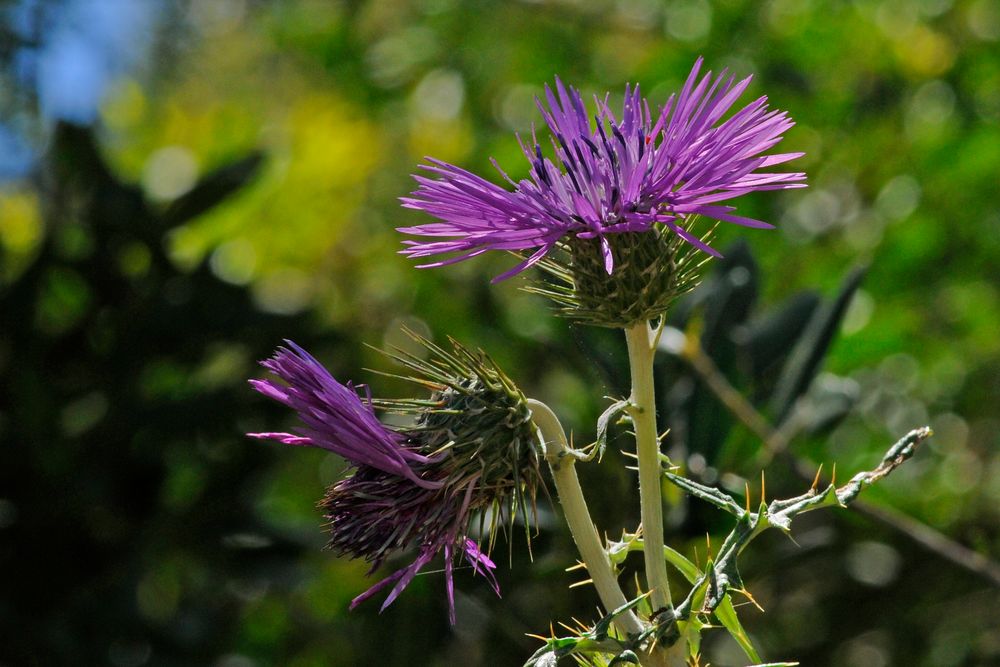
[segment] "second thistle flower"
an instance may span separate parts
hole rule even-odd
[[[392,585],[382,607],[388,606],[429,562],[442,552],[450,620],[455,622],[453,573],[456,559],[464,557],[475,573],[485,576],[495,590],[494,563],[471,535],[490,520],[489,547],[498,531],[520,514],[527,526],[533,516],[536,492],[540,483],[539,458],[531,416],[524,395],[485,353],[471,351],[452,340],[451,351],[414,336],[429,351],[426,359],[398,351],[391,355],[413,373],[404,377],[431,391],[429,399],[378,400],[357,392],[353,386],[339,383],[307,352],[291,342],[262,364],[282,381],[251,380],[256,390],[296,410],[303,424],[298,433],[256,433],[251,436],[325,449],[346,458],[354,467],[352,474],[330,487],[321,503],[331,534],[328,547],[341,554],[370,561],[373,571],[391,556],[415,548],[415,560],[353,600],[352,607]],[[413,416],[409,426],[391,428],[375,418],[375,407]]]

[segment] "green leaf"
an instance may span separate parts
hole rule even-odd
[[[648,597],[649,592],[630,601],[606,615],[595,625],[591,633],[594,638],[599,641],[604,640],[608,635],[611,625],[615,618],[633,609]]]
[[[813,291],[805,291],[794,295],[784,302],[776,309],[762,316],[753,318],[738,336],[740,347],[749,359],[753,377],[755,383],[765,382],[768,377],[773,382],[775,376],[793,348],[795,343],[821,303],[820,295]]]
[[[706,486],[672,473],[667,472],[663,474],[673,483],[691,495],[715,506],[739,518],[743,517],[746,513],[743,507],[730,496],[717,488]]]
[[[715,610],[715,616],[731,635],[744,651],[751,660],[760,661],[761,659],[747,634],[742,626],[732,602],[730,595],[726,595],[724,599]]]
[[[664,557],[666,561],[672,565],[686,578],[689,583],[694,583],[703,575],[702,571],[691,561],[679,552],[666,545],[664,547]]]
[[[825,304],[814,313],[785,364],[771,400],[771,411],[775,416],[775,422],[779,427],[789,415],[797,399],[805,393],[816,374],[834,338],[851,300],[868,268],[860,265],[850,271],[833,301]]]
[[[708,626],[695,616],[693,616],[687,621],[679,622],[680,631],[688,648],[688,653],[689,657],[695,657],[700,653],[701,641],[701,633]]]
[[[639,665],[640,663],[638,656],[632,650],[625,650],[616,656],[608,663],[608,667],[613,667],[620,664],[628,664]]]

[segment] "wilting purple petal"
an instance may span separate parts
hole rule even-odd
[[[261,433],[248,433],[247,436],[259,439],[266,439],[275,440],[289,445],[300,446],[314,446],[312,439],[305,437],[287,433],[277,432],[263,432]]]
[[[446,598],[448,603],[449,615],[449,619],[452,625],[456,624],[456,618],[454,594],[454,580],[453,575],[454,567],[452,546],[449,544],[444,546],[444,568],[446,591]]]
[[[386,609],[399,595],[409,584],[416,575],[436,554],[439,549],[435,546],[429,547],[425,547],[411,564],[402,570],[397,582],[384,601],[380,608],[380,613]]]
[[[362,603],[375,595],[383,589],[393,584],[401,578],[407,569],[405,568],[395,572],[371,587],[361,594],[352,599],[349,608],[353,610]]]
[[[273,439],[287,444],[315,446],[336,453],[356,465],[363,465],[403,477],[424,488],[440,488],[440,483],[421,479],[414,471],[413,466],[429,462],[427,457],[403,445],[405,437],[384,426],[375,415],[370,403],[363,402],[355,390],[336,381],[324,367],[306,351],[291,341],[286,341],[288,348],[279,348],[273,357],[261,364],[287,384],[281,386],[270,380],[250,380],[251,384],[257,391],[295,410],[304,424],[301,434],[273,433],[251,434],[255,437]]]
[[[521,147],[530,165],[529,178],[515,183],[493,162],[502,178],[515,188],[510,191],[456,166],[430,159],[424,167],[433,177],[415,176],[419,188],[402,200],[404,207],[425,211],[442,222],[398,228],[418,239],[406,241],[403,254],[416,258],[437,258],[420,266],[441,266],[471,258],[487,250],[527,251],[530,257],[497,278],[501,279],[517,274],[544,257],[561,240],[569,237],[600,238],[606,271],[615,269],[606,234],[649,231],[655,224],[664,224],[698,248],[717,255],[691,233],[682,233],[684,218],[701,215],[749,227],[769,228],[767,223],[732,214],[733,208],[708,205],[758,191],[804,187],[805,173],[773,173],[757,171],[801,157],[801,153],[766,154],[794,124],[785,112],[767,109],[767,97],[761,97],[722,120],[749,85],[750,76],[738,82],[726,73],[700,75],[702,60],[698,58],[679,94],[670,97],[655,119],[637,86],[626,88],[619,119],[605,99],[595,98],[597,111],[593,125],[579,92],[556,78],[555,89],[546,85],[543,99],[535,100],[551,135],[553,159],[546,157],[533,131],[530,143],[521,139]]]
[[[488,581],[496,594],[500,595],[499,585],[495,577],[494,571],[496,567],[495,563],[485,554],[480,550],[475,542],[466,538],[464,546],[464,554],[476,574],[484,576]]]

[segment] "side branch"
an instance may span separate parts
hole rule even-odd
[[[763,459],[757,462],[764,464],[776,456],[786,457],[797,476],[806,481],[814,480],[817,471],[812,464],[790,453],[788,447],[796,421],[794,414],[787,422],[789,427],[776,428],[748,401],[738,392],[701,347],[696,337],[677,332],[685,341],[681,350],[670,350],[687,361],[699,377],[734,417],[764,443]],[[909,538],[929,551],[970,572],[988,580],[996,587],[1000,587],[1000,564],[985,555],[971,549],[916,519],[895,510],[859,500],[850,504],[855,511]]]
[[[584,564],[607,611],[626,608],[624,612],[614,618],[615,625],[626,637],[641,634],[644,628],[638,617],[627,607],[628,602],[621,589],[604,546],[591,519],[575,468],[576,458],[568,444],[563,427],[551,409],[539,400],[527,399],[534,422],[538,429],[546,460],[549,464],[565,517]]]
[[[924,427],[912,431],[892,446],[875,469],[857,474],[843,486],[837,487],[831,485],[819,492],[815,484],[805,493],[799,496],[764,504],[763,499],[757,512],[753,512],[719,489],[708,487],[671,473],[665,473],[668,479],[689,494],[731,514],[736,518],[736,525],[725,540],[714,561],[710,561],[706,572],[694,584],[687,598],[677,606],[672,618],[658,623],[659,629],[650,629],[653,634],[669,628],[670,623],[689,619],[692,614],[699,615],[713,613],[732,590],[744,590],[736,559],[749,542],[767,529],[776,528],[786,533],[790,531],[793,518],[799,514],[825,507],[844,507],[855,502],[861,491],[888,475],[912,456],[917,446],[931,435],[931,429]]]

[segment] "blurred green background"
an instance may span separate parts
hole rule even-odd
[[[527,172],[514,136],[541,121],[531,99],[556,75],[588,92],[620,94],[626,82],[639,82],[654,107],[681,84],[695,58],[756,78],[743,102],[765,93],[797,121],[781,147],[804,151],[810,189],[752,196],[741,207],[778,225],[776,232],[720,228],[719,248],[745,237],[759,270],[761,313],[806,288],[832,295],[852,265],[871,265],[842,320],[816,385],[846,387],[853,409],[847,417],[804,434],[792,450],[815,463],[837,461],[843,476],[874,465],[889,444],[912,427],[930,423],[937,435],[912,461],[867,497],[875,504],[894,507],[988,558],[1000,558],[1000,6],[989,0],[678,0],[578,0],[523,2],[272,0],[3,0],[0,14],[0,665],[215,665],[518,665],[533,651],[552,621],[596,618],[596,595],[571,584],[572,543],[544,498],[531,562],[521,541],[498,549],[503,600],[463,570],[458,578],[459,624],[447,627],[442,574],[424,574],[380,617],[374,600],[349,613],[347,603],[369,585],[363,565],[326,554],[316,501],[345,468],[334,456],[246,440],[243,432],[292,427],[291,417],[253,394],[244,381],[285,336],[310,348],[338,378],[369,382],[381,396],[409,390],[362,368],[392,369],[365,344],[399,344],[402,324],[442,339],[447,333],[490,352],[527,392],[553,405],[580,440],[588,440],[607,396],[626,394],[624,343],[611,332],[568,326],[514,281],[488,285],[513,260],[488,256],[445,269],[418,272],[400,255],[397,228],[423,219],[395,201],[413,188],[409,175],[426,154],[487,174],[491,155],[516,179]],[[770,534],[748,550],[743,575],[765,612],[741,606],[743,621],[768,659],[800,659],[804,665],[1000,665],[999,584],[930,552],[899,532],[846,512],[806,516],[796,528],[797,546]],[[629,442],[619,433],[603,466],[583,471],[599,526],[613,537],[638,521],[634,480],[617,451]],[[721,431],[707,466],[719,463],[734,484],[760,479],[752,437],[738,425]],[[671,516],[675,547],[703,558],[706,528],[719,539],[726,524],[683,503]],[[705,658],[715,666],[748,664],[720,630],[705,642]],[[801,493],[803,484],[778,460],[768,470],[768,495]],[[674,452],[694,470],[706,470],[704,455],[674,439]],[[665,364],[660,388],[665,392],[684,369]]]

